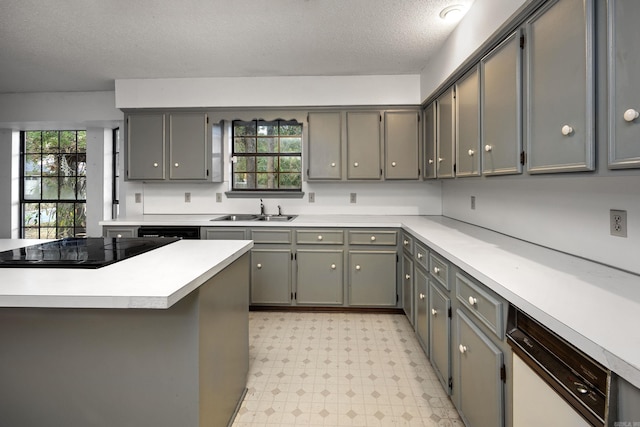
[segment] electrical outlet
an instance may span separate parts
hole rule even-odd
[[[217,203],[221,203],[222,201],[222,193],[218,193],[220,192],[216,193],[216,201]]]
[[[135,198],[135,203],[141,203],[142,201],[142,197],[141,193],[135,193],[134,200]]]
[[[191,201],[191,193],[189,192],[185,192],[185,203],[190,203]]]
[[[309,192],[308,195],[308,202],[310,203],[314,203],[315,201],[315,192]]]
[[[350,193],[350,203],[356,203],[357,199],[357,194],[355,193]]]
[[[475,196],[471,196],[471,209],[474,210],[476,209],[476,198]]]
[[[610,234],[613,236],[623,237],[627,238],[627,212],[624,210],[618,210],[610,209]]]

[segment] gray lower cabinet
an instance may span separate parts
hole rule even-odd
[[[130,227],[116,227],[105,226],[103,229],[103,236],[110,238],[128,238],[137,237],[137,229],[139,228],[134,226]]]
[[[419,112],[415,111],[388,111],[384,113],[385,135],[385,179],[418,179],[420,175],[419,148],[420,134]]]
[[[424,154],[423,177],[426,179],[433,179],[437,178],[437,157],[436,144],[437,140],[436,129],[436,102],[432,102],[425,108],[423,116],[424,116]]]
[[[346,112],[347,154],[347,178],[351,180],[376,180],[381,178],[382,169],[381,160],[381,136],[380,134],[381,116],[379,111]]]
[[[527,165],[530,173],[544,173],[593,170],[595,165],[594,107],[593,0],[558,0],[551,2],[527,21],[525,46],[527,57],[526,85],[527,89]]]
[[[298,305],[342,305],[344,301],[344,288],[343,284],[344,270],[343,266],[344,250],[340,249],[298,249],[295,256],[297,269],[295,299]]]
[[[481,137],[482,169],[484,175],[494,175],[517,174],[522,172],[521,154],[522,150],[522,50],[520,46],[521,31],[517,31],[508,37],[480,61],[481,73],[481,91],[482,95],[481,110]]]
[[[456,384],[457,408],[466,426],[471,427],[478,427],[491,426],[500,427],[504,426],[504,387],[501,377],[504,355],[500,348],[493,343],[473,322],[462,310],[456,310],[456,335],[455,346],[457,350],[456,358],[458,375]]]
[[[451,395],[451,356],[450,352],[451,306],[451,301],[447,293],[431,280],[429,286],[429,332],[429,358],[438,378],[442,384],[447,393]]]
[[[292,257],[292,253],[291,249],[254,249],[251,250],[251,275],[250,298],[251,304],[283,305],[287,305],[291,304],[292,280],[291,273]]]
[[[349,250],[349,270],[348,274],[349,286],[349,305],[354,306],[396,306],[397,302],[396,279],[397,252],[381,250]]]
[[[307,117],[308,125],[308,153],[307,176],[309,180],[340,180],[342,177],[342,116],[340,112],[310,112]]]
[[[479,176],[481,171],[480,166],[481,152],[480,154],[480,75],[479,66],[476,66],[456,83],[456,132],[455,136],[456,144],[456,177],[475,176]]]
[[[405,314],[411,325],[415,327],[414,310],[414,265],[412,259],[412,254],[404,253],[402,257],[401,277],[402,281],[402,293],[403,309]]]
[[[452,178],[456,175],[454,171],[455,161],[455,88],[452,86],[436,100],[437,109],[436,120],[437,144],[437,174],[438,178]]]
[[[417,266],[414,270],[414,280],[415,292],[414,296],[415,324],[414,326],[418,340],[426,354],[429,355],[429,340],[428,335],[429,327],[428,304],[428,274],[418,267]]]
[[[624,168],[636,168],[640,167],[640,97],[640,87],[637,82],[640,81],[640,57],[638,53],[637,40],[640,40],[640,27],[637,20],[640,15],[640,3],[636,0],[609,0],[607,4],[608,8],[608,21],[609,31],[608,35],[609,89],[609,167],[613,169]]]

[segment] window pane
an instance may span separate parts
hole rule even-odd
[[[57,227],[62,228],[66,228],[71,227],[72,229],[74,225],[75,209],[75,203],[58,203],[56,211],[56,223]]]
[[[24,177],[24,199],[35,200],[41,198],[41,178],[37,177]]]
[[[297,153],[301,153],[302,141],[302,137],[292,138],[286,137],[288,138],[280,138],[280,152],[287,153],[293,152]]]
[[[40,238],[45,239],[54,239],[58,238],[55,227],[41,227],[40,232]]]
[[[59,177],[60,199],[72,200],[76,199],[76,181],[75,177]]]
[[[254,121],[249,122],[239,121],[233,121],[233,134],[236,136],[256,136],[256,122]]]
[[[276,136],[278,133],[278,121],[269,122],[271,121],[258,121],[257,135],[264,136]]]
[[[30,227],[24,229],[24,238],[27,239],[36,239],[40,238],[39,229],[39,228]]]
[[[73,228],[59,228],[57,234],[56,238],[64,238],[75,237],[75,233]]]
[[[280,157],[280,167],[279,172],[301,172],[301,157]]]
[[[77,192],[76,199],[79,200],[86,200],[87,196],[86,193],[87,191],[86,178],[82,177],[78,177],[80,178],[77,178],[77,186],[76,188]]]
[[[43,184],[42,193],[42,198],[49,200],[54,199],[58,199],[58,180],[57,176],[52,178],[42,178],[42,186]]]
[[[84,203],[76,203],[75,206],[75,221],[74,226],[78,229],[83,229],[85,233],[86,231],[86,217],[86,204]]]
[[[60,134],[60,152],[76,152],[76,131],[61,131]]]
[[[257,173],[257,188],[262,189],[273,189],[277,188],[277,175],[274,173]]]
[[[54,152],[59,152],[59,146],[58,131],[46,131],[42,133],[42,138],[43,152],[49,153]]]
[[[28,176],[39,175],[41,174],[41,165],[40,161],[41,157],[40,154],[28,154],[24,156],[24,174]]]
[[[282,189],[297,189],[301,187],[301,181],[300,183],[301,175],[298,173],[280,173],[279,176],[279,187]]]
[[[234,153],[256,153],[256,138],[243,137],[241,138],[234,138],[234,145],[233,149]]]
[[[236,189],[252,189],[256,188],[255,185],[255,180],[256,178],[254,173],[234,173],[234,183]]]
[[[40,206],[40,227],[55,227],[56,223],[56,203],[42,203]]]
[[[76,154],[63,154],[59,156],[59,166],[60,168],[59,175],[64,176],[75,176],[77,172],[77,158]]]
[[[43,156],[42,165],[42,174],[50,176],[58,174],[58,156],[53,154],[48,154]]]
[[[277,164],[277,158],[272,156],[266,157],[256,157],[257,167],[257,172],[275,172]]]
[[[30,226],[38,226],[40,221],[39,220],[39,203],[25,203],[23,206],[23,226],[27,227]]]
[[[258,138],[258,153],[277,153],[277,139],[273,138]]]
[[[77,131],[77,148],[79,152],[86,152],[86,147],[87,149],[86,142],[86,131]]]
[[[42,139],[41,138],[41,131],[29,131],[25,133],[25,152],[30,153],[40,153],[42,148],[41,143]]]
[[[238,156],[237,162],[234,167],[234,171],[239,172],[255,172],[255,157],[251,156]]]
[[[294,121],[292,122],[281,122],[280,131],[280,135],[283,136],[288,136],[297,135],[301,136],[302,132],[302,125],[298,124]]]

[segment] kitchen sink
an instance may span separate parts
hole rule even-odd
[[[228,214],[230,215],[225,215],[218,218],[211,219],[211,221],[262,221],[285,222],[290,221],[297,217],[297,215],[268,215],[246,214]]]

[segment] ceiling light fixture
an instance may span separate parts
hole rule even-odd
[[[463,5],[458,4],[452,5],[445,8],[440,12],[440,17],[444,20],[448,22],[455,22],[461,19],[465,11],[465,7]]]

